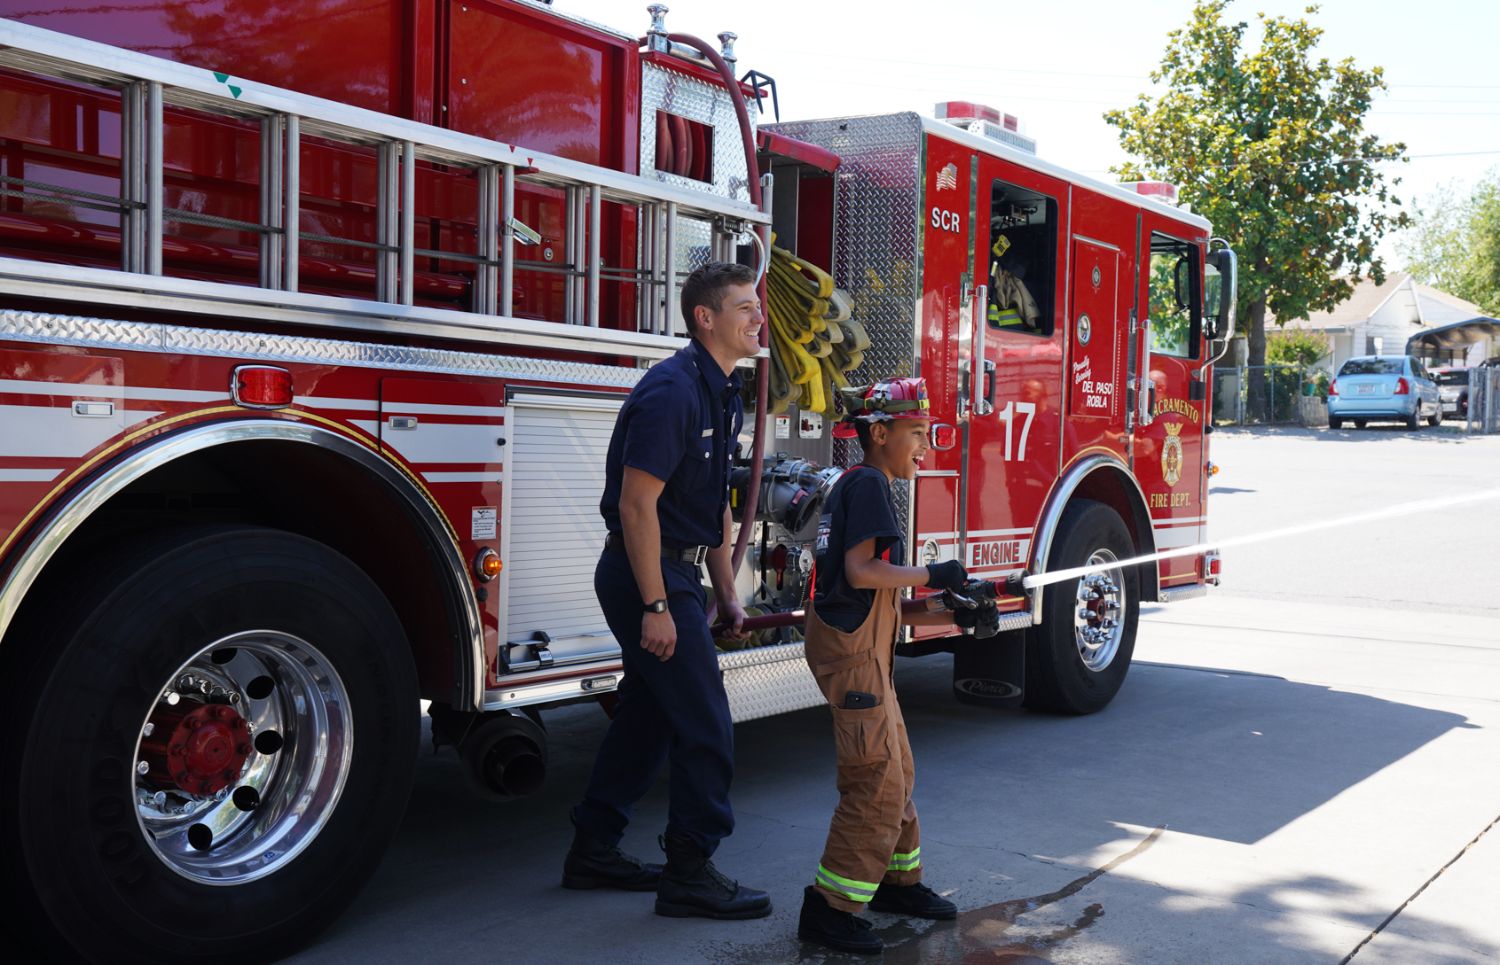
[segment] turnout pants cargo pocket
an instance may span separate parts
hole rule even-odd
[[[905,726],[892,684],[892,658],[900,611],[896,590],[879,591],[868,618],[856,631],[846,632],[827,625],[809,609],[805,652],[810,668],[832,712],[839,798],[815,881],[832,907],[852,912],[862,909],[882,881],[905,885],[920,880],[919,824],[911,793],[915,775]]]

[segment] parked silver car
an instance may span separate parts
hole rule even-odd
[[[1328,400],[1329,426],[1333,429],[1341,429],[1345,421],[1352,421],[1356,427],[1362,428],[1370,421],[1401,421],[1410,429],[1418,429],[1423,419],[1435,426],[1442,420],[1443,414],[1437,385],[1421,361],[1413,356],[1380,356],[1352,357],[1344,362],[1329,389]]]
[[[1441,366],[1428,369],[1438,384],[1441,404],[1444,416],[1466,419],[1468,414],[1469,376],[1469,368],[1461,366]]]

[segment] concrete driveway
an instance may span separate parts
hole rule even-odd
[[[1208,598],[1143,612],[1135,664],[1121,694],[1105,712],[1084,719],[989,711],[958,704],[950,697],[948,657],[901,661],[896,672],[915,750],[927,881],[959,903],[959,921],[939,924],[873,916],[888,945],[884,962],[1225,963],[1473,963],[1499,960],[1500,817],[1499,501],[1371,526],[1311,535],[1226,553],[1227,587]],[[551,771],[543,793],[519,803],[489,804],[470,791],[454,754],[424,755],[403,833],[371,885],[342,919],[296,962],[812,962],[858,960],[799,945],[793,933],[803,885],[810,882],[834,800],[829,722],[821,708],[748,723],[737,728],[736,831],[717,855],[722,870],[772,892],[776,913],[764,921],[724,923],[662,919],[651,914],[651,895],[565,892],[557,883],[570,832],[565,811],[581,791],[605,718],[593,707],[550,713]],[[1466,439],[1454,433],[1293,432],[1216,433],[1212,458],[1223,466],[1209,509],[1215,538],[1500,484],[1500,439]],[[625,846],[650,857],[666,811],[662,787],[643,803]]]

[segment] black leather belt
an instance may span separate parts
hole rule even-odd
[[[663,558],[700,565],[704,563],[709,547],[702,545],[689,547],[677,548],[662,547],[661,554]],[[608,551],[627,552],[622,534],[612,532],[607,535],[604,548]]]

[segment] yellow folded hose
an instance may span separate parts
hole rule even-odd
[[[845,374],[859,367],[869,346],[868,332],[850,317],[851,302],[847,294],[835,288],[832,278],[823,270],[774,245],[767,280],[768,317],[771,328],[771,371],[768,396],[771,412],[785,412],[794,401],[802,410],[834,417],[834,390],[848,386]]]

